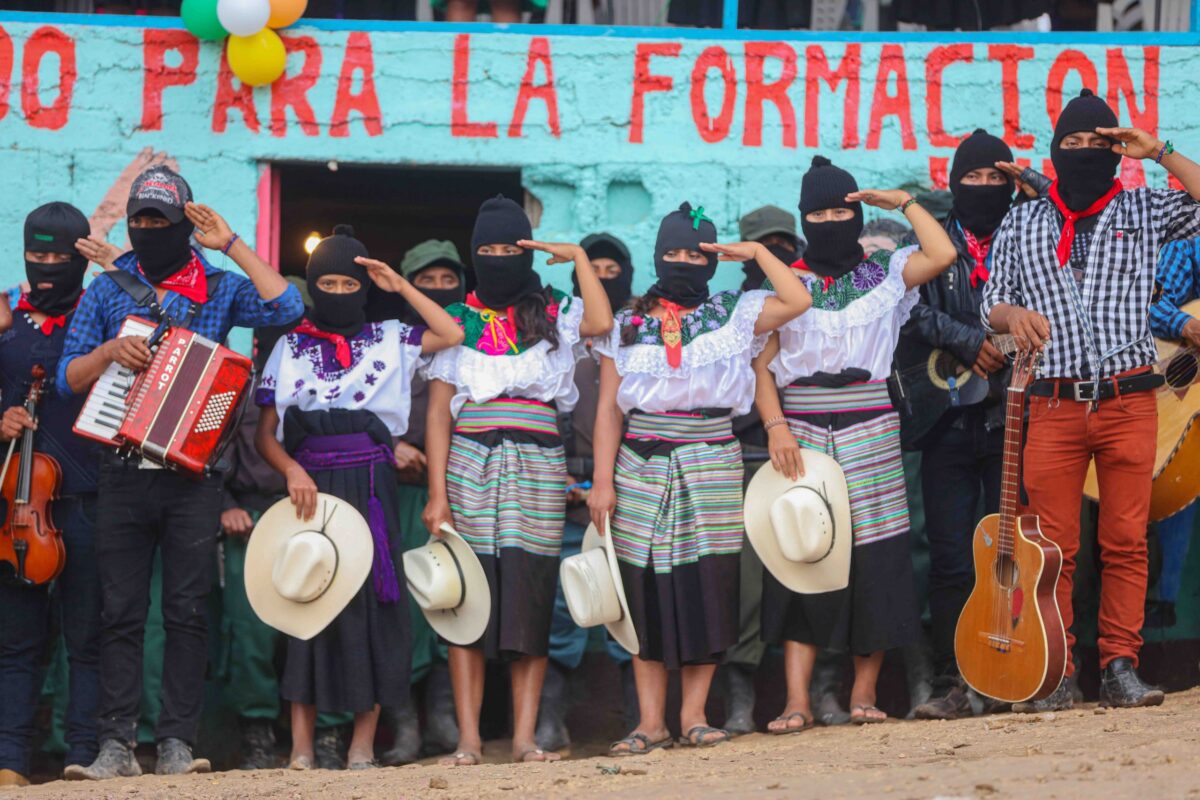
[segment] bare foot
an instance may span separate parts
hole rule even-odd
[[[301,771],[314,769],[314,756],[312,752],[301,753],[293,752],[290,757],[288,769]]]
[[[438,762],[440,766],[449,766],[453,767],[462,766],[475,766],[481,763],[481,755],[477,753],[464,750],[458,750],[453,755],[442,758]]]

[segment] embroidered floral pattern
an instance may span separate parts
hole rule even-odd
[[[739,293],[727,291],[713,295],[704,303],[681,319],[682,344],[686,346],[692,341],[704,334],[720,330],[728,321],[738,303]],[[638,329],[634,344],[662,345],[661,321],[651,316],[637,316],[628,308],[617,313],[615,326],[618,331],[625,325],[632,325]]]
[[[505,356],[518,355],[526,350],[525,338],[508,319],[496,319],[493,323],[491,315],[484,310],[471,308],[464,303],[459,303],[448,306],[447,311],[463,329],[465,336],[463,346],[486,355]],[[547,319],[555,323],[563,306],[569,304],[571,297],[553,289],[553,303],[547,307]],[[514,341],[518,351],[516,353],[511,345]],[[502,330],[495,330],[496,325],[501,326]]]
[[[801,278],[813,297],[815,308],[833,311],[840,311],[855,301],[868,294],[882,284],[887,276],[892,251],[879,250],[872,254],[858,266],[835,280],[826,288],[825,282],[821,277],[808,275]]]
[[[301,334],[288,335],[292,358],[307,358],[316,377],[323,382],[332,382],[337,380],[362,359],[363,353],[383,341],[383,327],[376,323],[368,323],[359,334],[350,339],[352,357],[350,367],[344,367],[336,360],[336,348],[331,342]],[[386,365],[381,361],[375,361],[376,372],[382,372]],[[293,397],[303,387],[298,382]]]

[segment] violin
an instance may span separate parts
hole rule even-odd
[[[61,466],[51,455],[33,451],[34,429],[26,428],[20,436],[20,454],[13,454],[18,440],[12,441],[0,478],[0,497],[4,502],[3,526],[0,530],[0,576],[24,586],[43,585],[55,579],[62,571],[66,562],[66,553],[60,531],[54,526],[51,515],[51,503],[58,498],[62,479]],[[36,409],[44,390],[45,368],[35,364],[24,408],[36,420]]]

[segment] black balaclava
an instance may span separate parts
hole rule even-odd
[[[26,260],[26,274],[30,287],[27,300],[36,309],[52,317],[62,316],[74,309],[82,293],[83,282],[88,261],[75,247],[76,240],[89,236],[91,226],[83,213],[69,203],[51,202],[36,209],[26,217],[24,229],[25,252],[64,253],[72,256],[68,263],[45,264]],[[53,284],[49,289],[38,288],[41,283]]]
[[[1012,205],[1015,183],[1011,177],[1003,173],[1005,180],[1004,185],[965,185],[961,183],[963,177],[974,170],[986,168],[994,168],[997,161],[1013,162],[1013,153],[1006,143],[980,128],[964,139],[955,152],[949,176],[950,189],[953,195],[953,213],[962,226],[978,238],[987,238],[997,229]]]
[[[465,279],[462,266],[448,260],[439,260],[430,263],[413,274],[410,280],[415,278],[421,272],[432,267],[444,267],[454,270],[460,279],[458,287],[451,289],[436,288],[436,289],[424,288],[414,285],[420,292],[431,299],[444,309],[451,305],[463,302],[466,294]],[[424,318],[410,306],[406,306],[401,319],[409,325],[426,325]]]
[[[194,224],[186,218],[179,222],[157,228],[135,228],[130,226],[128,232],[131,245],[137,257],[139,266],[146,277],[152,284],[159,284],[186,267],[192,257],[190,237],[194,230]]]
[[[620,274],[614,278],[602,279],[601,283],[613,311],[619,311],[627,304],[632,296],[633,266],[628,248],[618,238],[606,233],[587,235],[580,244],[590,259],[599,258],[610,258],[620,266]],[[575,295],[580,297],[580,289],[577,276],[572,272],[572,278]]]
[[[695,308],[710,297],[708,285],[716,271],[718,255],[701,250],[700,243],[715,243],[717,238],[715,226],[709,218],[703,215],[703,207],[693,210],[689,202],[683,202],[677,210],[665,216],[660,225],[655,246],[654,259],[657,281],[647,292],[648,296],[661,298],[685,308]],[[690,250],[706,254],[706,266],[700,266],[682,262],[665,261],[664,257],[667,252],[676,249]]]
[[[517,246],[518,241],[532,238],[530,220],[520,205],[501,194],[482,203],[477,216],[471,240],[472,258],[477,283],[476,296],[487,307],[498,310],[508,309],[521,299],[542,289],[541,279],[533,268],[533,252],[526,248],[520,255],[504,256],[479,255],[478,250],[482,245],[507,244]]]
[[[745,277],[741,287],[743,291],[755,290],[760,289],[765,282],[766,276],[762,268],[754,258],[743,262],[742,267]],[[775,243],[767,246],[767,250],[786,265],[790,265],[803,254],[803,248],[797,247],[791,248]]]
[[[366,247],[354,237],[354,229],[348,225],[336,225],[331,236],[322,239],[309,258],[306,269],[307,287],[314,306],[308,318],[320,330],[346,337],[354,336],[363,329],[366,319],[365,309],[370,281],[366,268],[354,261],[356,257],[369,255]],[[321,277],[332,274],[355,278],[360,284],[359,290],[352,293],[328,293],[318,288],[318,282]]]
[[[862,207],[860,202],[847,203],[844,197],[858,190],[857,182],[850,173],[833,165],[828,158],[818,155],[813,158],[811,168],[803,177],[799,207],[802,229],[807,242],[804,258],[806,268],[819,276],[835,278],[851,271],[862,262],[864,255],[859,241],[864,223]],[[850,220],[815,223],[807,221],[807,214],[829,208],[847,208],[855,213]]]
[[[1107,103],[1086,88],[1065,107],[1056,124],[1051,145],[1051,159],[1056,172],[1059,195],[1070,210],[1079,211],[1086,209],[1111,189],[1123,155],[1110,149],[1084,148],[1065,150],[1060,147],[1061,141],[1070,134],[1082,132],[1094,133],[1098,127],[1118,127],[1117,117]]]

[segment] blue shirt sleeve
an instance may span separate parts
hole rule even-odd
[[[1157,268],[1156,279],[1161,288],[1160,298],[1150,308],[1150,325],[1152,333],[1158,338],[1181,339],[1183,327],[1193,318],[1181,310],[1181,306],[1200,296],[1200,288],[1196,284],[1196,276],[1200,266],[1197,262],[1200,251],[1196,241],[1177,241],[1162,248]]]
[[[304,314],[304,304],[298,288],[290,284],[280,296],[270,300],[263,300],[253,282],[241,275],[230,276],[226,280],[232,279],[236,283],[231,308],[231,321],[233,326],[249,328],[284,325],[297,321]]]
[[[57,370],[56,381],[59,394],[63,397],[69,397],[74,394],[66,379],[67,366],[76,358],[90,353],[106,341],[105,332],[106,312],[110,304],[108,300],[115,285],[111,280],[99,280],[94,280],[80,301],[72,317]]]

